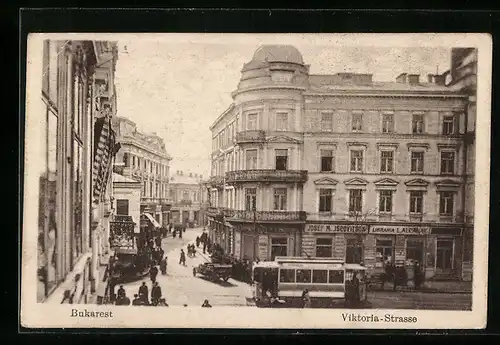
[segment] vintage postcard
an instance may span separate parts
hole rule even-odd
[[[297,328],[443,329],[482,328],[486,326],[492,49],[491,36],[484,34],[31,34],[28,39],[24,195],[22,241],[21,324],[29,328]]]

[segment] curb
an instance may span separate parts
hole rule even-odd
[[[430,289],[420,290],[395,290],[397,291],[390,290],[386,290],[374,289],[376,290],[371,289],[373,290],[368,290],[368,292],[376,293],[379,292],[395,292],[393,293],[402,292],[417,292],[424,293],[445,294],[471,294],[472,292],[473,291],[460,290],[454,291],[434,290]]]

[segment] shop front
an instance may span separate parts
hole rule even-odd
[[[235,225],[233,230],[234,234],[234,249],[233,253],[235,257],[241,260],[247,259],[253,261],[257,259],[261,261],[273,260],[278,256],[300,256],[300,235],[301,231],[300,227],[287,226],[282,224],[264,225],[255,226],[251,224],[243,224],[241,225]]]
[[[437,227],[410,225],[390,225],[378,224],[374,225],[362,224],[307,224],[302,239],[303,254],[314,257],[331,257],[343,260],[348,263],[359,263],[364,265],[374,273],[383,272],[388,263],[398,266],[418,264],[425,269],[426,279],[458,279],[462,274],[462,242],[461,228]]]

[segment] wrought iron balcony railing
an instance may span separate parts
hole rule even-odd
[[[236,134],[236,144],[247,143],[260,142],[264,142],[266,137],[264,131],[262,130],[246,130],[248,131],[243,131]]]
[[[258,222],[267,221],[298,221],[302,222],[306,220],[307,217],[306,212],[302,211],[254,211],[238,210],[234,210],[234,215],[227,220],[232,221]]]
[[[251,170],[231,171],[226,173],[226,182],[231,184],[235,183],[250,182],[275,182],[306,183],[308,176],[308,172],[305,170],[282,170],[263,169],[259,170]]]
[[[218,207],[220,208],[214,207],[208,207],[207,211],[207,215],[211,217],[233,217],[235,213],[234,209],[226,208]]]

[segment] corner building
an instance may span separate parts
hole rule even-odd
[[[218,234],[226,251],[240,257],[271,259],[278,255],[294,255],[332,257],[363,263],[374,270],[382,270],[388,261],[399,264],[414,260],[423,263],[428,278],[457,278],[461,276],[463,248],[464,209],[464,116],[468,100],[467,96],[445,85],[444,76],[428,75],[424,81],[417,75],[403,73],[393,82],[374,82],[370,74],[339,73],[334,75],[311,75],[298,50],[291,46],[262,46],[255,53],[252,60],[243,67],[241,81],[233,95],[234,103],[211,126],[213,137],[212,184],[211,192],[213,233]]]

